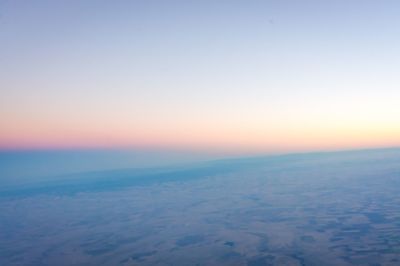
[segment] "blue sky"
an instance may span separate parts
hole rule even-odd
[[[2,148],[71,148],[104,147],[177,148],[265,152],[385,146],[399,145],[400,121],[400,110],[397,106],[400,98],[398,69],[399,65],[400,5],[397,1],[2,1],[0,5],[1,21],[0,44],[0,77],[2,81],[0,119],[0,143]]]

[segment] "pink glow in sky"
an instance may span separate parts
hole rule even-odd
[[[115,5],[111,2],[91,5],[80,2],[58,2],[34,3],[9,1],[2,3],[0,65],[0,149],[94,148],[170,148],[238,153],[257,153],[400,146],[400,74],[400,49],[398,4],[381,5],[370,2],[360,5],[350,1],[345,5],[337,1],[327,4],[316,1],[301,5],[296,1],[291,5],[270,1],[260,4],[247,4],[207,1],[183,5],[178,3],[150,5],[145,0]]]

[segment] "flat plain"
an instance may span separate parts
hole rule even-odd
[[[152,175],[147,172],[142,176],[133,170],[125,170],[123,175],[117,171],[108,171],[100,173],[79,173],[67,182],[49,183],[22,188],[14,187],[0,191],[0,265],[400,265],[400,149],[378,150],[328,153],[302,154],[218,161],[198,166],[188,166],[173,170],[157,171]]]

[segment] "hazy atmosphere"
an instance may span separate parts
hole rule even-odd
[[[0,76],[1,80],[0,115],[0,145],[3,149],[80,148],[171,148],[242,153],[376,147],[400,145],[400,109],[398,103],[400,96],[398,71],[400,59],[400,4],[396,1],[11,1],[2,0],[0,4]]]
[[[157,0],[106,1],[102,0],[0,0],[0,266],[139,265],[207,266],[212,265],[339,266],[343,265],[400,266],[400,1],[382,0],[248,0]]]

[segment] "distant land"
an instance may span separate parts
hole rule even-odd
[[[400,149],[387,149],[295,154],[249,158],[220,160],[169,167],[92,171],[60,176],[51,180],[2,187],[0,193],[0,265],[251,265],[399,265],[400,259]]]

